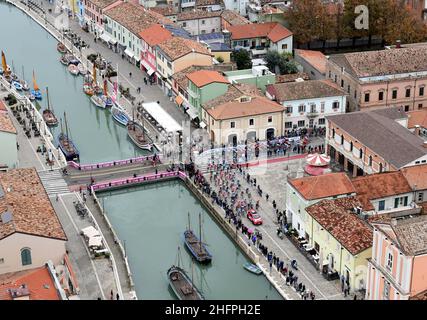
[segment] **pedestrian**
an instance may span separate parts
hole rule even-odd
[[[57,203],[59,200],[59,196],[60,195],[56,194],[56,199]]]
[[[266,193],[266,201],[268,201],[269,197],[268,193],[267,195]]]
[[[114,294],[112,289],[111,288],[110,296],[110,300],[114,300]]]
[[[132,78],[132,72],[129,72],[129,78]]]
[[[119,300],[119,293],[116,294],[116,299]]]

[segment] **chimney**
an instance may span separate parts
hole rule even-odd
[[[417,136],[420,136],[420,125],[415,125],[415,130],[414,134]]]
[[[401,40],[396,40],[396,47],[397,49],[401,48]]]

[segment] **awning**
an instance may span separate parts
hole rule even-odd
[[[139,58],[136,54],[133,58],[137,61],[140,61],[140,56]]]
[[[150,77],[154,72],[154,69],[148,69],[147,73]]]
[[[141,63],[147,71],[147,74],[150,75],[153,73],[154,73],[154,69],[148,64],[148,62],[143,59],[142,61],[141,59]]]
[[[88,242],[88,246],[91,247],[101,247],[102,245],[102,237],[100,236],[93,236],[95,237],[90,237]]]
[[[117,40],[113,38],[110,38],[109,41],[112,45],[115,45],[117,42]]]
[[[183,102],[184,101],[182,97],[179,95],[175,98],[175,102],[180,106]]]
[[[133,58],[134,55],[131,49],[129,47],[123,52],[131,58]]]
[[[101,39],[106,42],[109,42],[111,39],[111,37],[105,32],[100,35],[100,39]]]
[[[99,231],[92,226],[90,226],[81,230],[84,235],[89,238],[96,236],[100,236],[100,235]]]
[[[201,121],[199,125],[203,130],[207,125],[202,121]]]
[[[198,113],[191,107],[186,110],[187,114],[189,114],[191,119],[192,120],[198,117]]]

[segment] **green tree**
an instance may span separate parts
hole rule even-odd
[[[298,70],[296,65],[292,59],[292,55],[288,53],[284,52],[280,54],[276,51],[269,50],[266,55],[265,60],[267,62],[267,66],[269,70],[277,74],[284,74],[297,73]]]
[[[252,64],[250,56],[248,51],[244,49],[239,49],[241,50],[235,51],[233,53],[233,59],[236,63],[238,70],[246,69],[250,69],[252,66]]]

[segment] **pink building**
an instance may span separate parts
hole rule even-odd
[[[84,14],[85,20],[90,32],[95,33],[99,35],[103,33],[103,15],[104,11],[112,8],[124,1],[121,0],[84,0],[84,6],[85,10]]]
[[[372,253],[372,258],[368,260],[366,300],[398,300],[417,299],[418,295],[423,295],[427,288],[427,279],[426,275],[427,265],[427,214],[415,217],[409,217],[401,219],[393,219],[383,222],[372,223],[374,230]]]
[[[157,77],[155,73],[157,69],[156,64],[156,46],[162,42],[171,38],[172,38],[172,33],[159,24],[155,24],[139,33],[141,40],[141,70],[145,71],[149,76]]]

